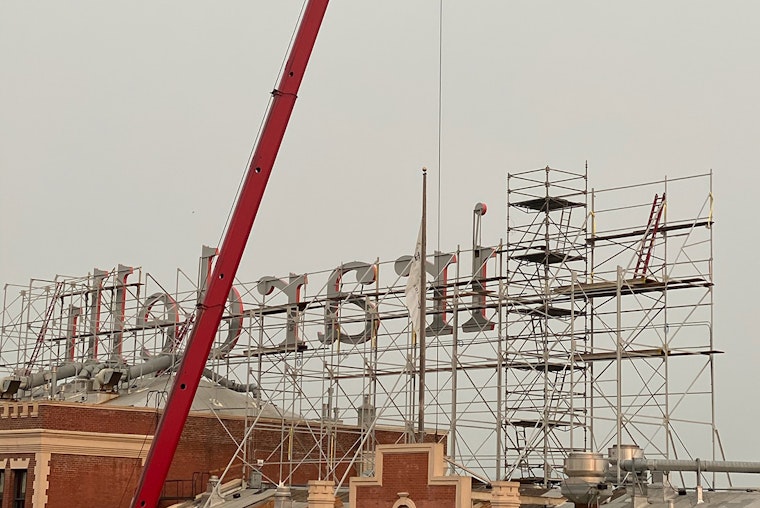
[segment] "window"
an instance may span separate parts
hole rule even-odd
[[[26,489],[27,477],[27,470],[16,470],[14,473],[14,483],[13,508],[25,508]]]
[[[3,469],[4,470],[0,470],[0,506],[2,505],[4,489],[5,479],[5,470]]]

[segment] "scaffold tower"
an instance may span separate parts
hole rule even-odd
[[[562,464],[569,451],[587,447],[588,407],[586,368],[578,359],[587,352],[587,300],[572,290],[578,282],[586,280],[588,270],[587,223],[587,174],[547,168],[509,174],[507,189],[506,293],[507,311],[505,316],[506,336],[505,364],[506,372],[505,413],[505,476],[546,483],[561,479]]]

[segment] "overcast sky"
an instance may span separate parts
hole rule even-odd
[[[716,206],[716,343],[727,354],[718,359],[719,426],[730,459],[760,460],[760,438],[754,430],[758,404],[747,388],[758,384],[759,353],[753,292],[758,246],[756,223],[760,126],[760,3],[755,1],[519,2],[443,1],[442,87],[441,246],[446,250],[470,243],[471,209],[478,200],[490,204],[483,228],[484,243],[496,244],[504,234],[506,172],[546,166],[579,170],[588,159],[591,185],[600,188],[714,170]],[[201,245],[218,241],[302,5],[300,1],[29,2],[0,0],[0,284],[28,282],[29,277],[51,278],[56,274],[81,275],[121,263],[142,267],[160,279],[173,281],[177,266],[194,273]],[[343,261],[389,259],[411,252],[418,229],[420,166],[431,168],[431,191],[438,187],[438,1],[333,1],[330,5],[239,274],[244,281],[265,275],[330,269]],[[435,222],[436,196],[431,197],[431,222]]]

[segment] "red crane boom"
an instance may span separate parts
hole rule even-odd
[[[306,7],[278,86],[272,93],[273,99],[264,124],[218,256],[203,300],[199,307],[195,326],[191,333],[171,391],[145,463],[132,504],[133,508],[156,508],[172,461],[225,307],[225,303],[237,271],[292,111],[303,76],[328,4],[328,0],[309,0]]]

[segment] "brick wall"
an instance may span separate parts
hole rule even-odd
[[[139,459],[54,454],[51,458],[47,492],[48,498],[46,508],[69,508],[73,506],[107,507],[128,507],[136,486],[135,474],[139,474],[141,462]]]
[[[25,499],[27,508],[32,506],[32,495],[31,486],[34,480],[34,471],[35,463],[34,454],[25,453],[13,454],[15,455],[0,454],[0,462],[6,463],[4,478],[3,498],[0,504],[0,508],[13,508],[14,504],[14,473],[22,470],[12,469],[11,463],[11,459],[29,459],[27,471],[27,485]]]
[[[77,506],[95,506],[128,507],[141,472],[141,459],[125,456],[105,457],[73,453],[54,453],[50,456],[46,507],[51,508],[69,507],[75,498]],[[42,402],[33,405],[16,403],[0,404],[0,432],[42,429],[60,431],[131,435],[133,443],[140,436],[154,434],[160,415],[156,410],[137,408],[101,407],[67,403]],[[209,474],[221,474],[238,448],[227,432],[239,441],[244,434],[245,422],[243,417],[223,417],[224,426],[214,415],[193,413],[188,418],[167,478],[173,491],[190,496],[195,478],[196,492],[204,488]],[[250,440],[249,462],[264,459],[263,474],[276,482],[290,477],[290,484],[306,485],[309,480],[325,477],[327,466],[322,462],[319,447],[314,444],[314,436],[321,436],[321,447],[327,450],[329,438],[318,422],[297,422],[283,428],[280,421],[259,419]],[[337,468],[338,479],[345,473],[354,454],[360,433],[355,427],[337,426],[333,441],[336,457],[348,457]],[[376,433],[378,443],[396,443],[404,437],[400,431],[383,430]],[[241,478],[242,462],[237,459],[225,479]],[[0,455],[0,459],[15,457],[35,457],[20,448]],[[29,465],[27,506],[31,507],[34,464]],[[289,464],[289,457],[296,463],[305,458],[305,464],[295,468]],[[357,474],[356,464],[350,467],[347,477]],[[151,443],[146,439],[142,456],[146,455]]]
[[[383,469],[382,486],[368,486],[357,489],[356,508],[390,508],[399,498],[398,493],[407,492],[418,508],[431,508],[454,507],[456,502],[456,485],[428,485],[428,453],[411,453],[409,454],[385,454],[383,460]]]
[[[156,419],[156,412],[142,409],[124,408],[109,409],[109,408],[76,404],[46,402],[44,403],[6,403],[0,404],[0,430],[15,430],[37,428],[74,431],[109,432],[113,433],[145,435],[151,433],[155,427]]]

